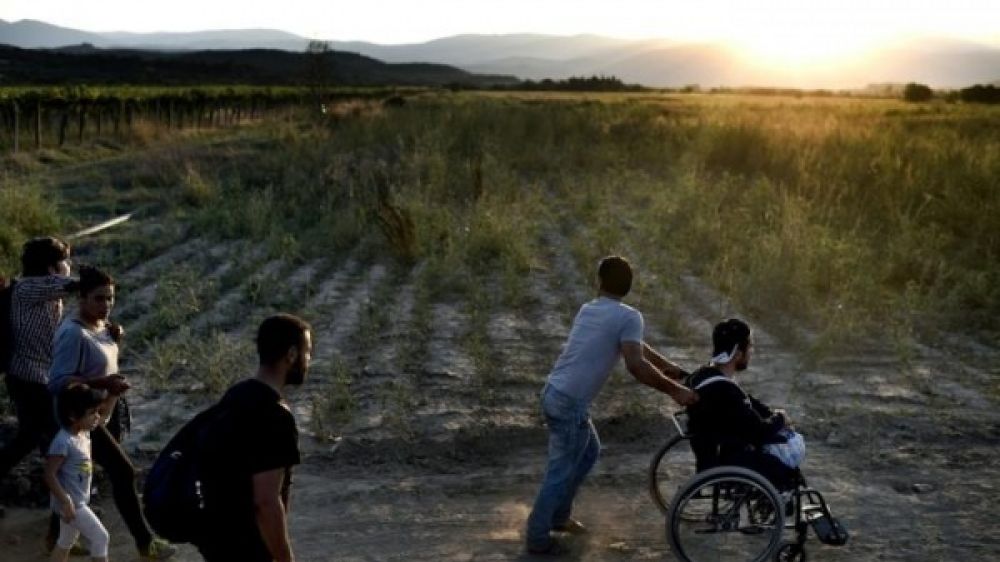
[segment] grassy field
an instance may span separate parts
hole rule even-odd
[[[122,165],[111,178],[92,178],[102,186],[54,194],[35,184],[47,167],[37,164],[3,177],[0,238],[3,269],[9,272],[21,239],[81,222],[78,209],[94,216],[144,204],[221,238],[245,238],[265,243],[272,254],[301,259],[349,248],[366,238],[372,253],[391,252],[403,262],[424,262],[438,292],[472,292],[483,279],[500,280],[505,305],[516,306],[523,298],[519,278],[533,268],[546,267],[541,249],[557,230],[566,236],[584,276],[602,253],[621,252],[665,284],[684,272],[701,276],[748,309],[787,326],[807,326],[813,346],[837,344],[877,334],[902,342],[917,329],[996,332],[1000,298],[998,178],[1000,174],[1000,110],[986,107],[863,100],[720,96],[487,94],[419,95],[403,107],[386,108],[372,101],[343,102],[324,119],[264,125],[239,132],[245,140],[234,148],[211,150],[212,134],[192,135],[191,141]],[[373,230],[385,236],[371,242]]]
[[[261,317],[278,309],[299,312],[314,325],[315,354],[308,384],[289,396],[301,429],[304,459],[292,527],[302,560],[324,560],[333,549],[351,559],[462,560],[472,544],[475,559],[519,559],[521,529],[545,458],[536,397],[579,304],[593,294],[593,266],[607,252],[626,254],[640,272],[630,298],[646,316],[646,340],[688,368],[703,362],[708,328],[724,314],[746,314],[757,331],[759,357],[742,380],[768,403],[786,406],[810,442],[810,480],[831,497],[856,536],[855,548],[821,553],[824,560],[987,559],[998,551],[1000,535],[978,524],[989,512],[996,471],[997,334],[1000,138],[997,108],[865,100],[699,95],[628,95],[424,93],[390,107],[371,99],[339,102],[327,112],[228,128],[160,132],[139,142],[113,140],[5,157],[0,177],[2,273],[11,272],[24,237],[49,232],[68,233],[125,212],[138,211],[131,222],[74,243],[75,261],[106,265],[120,281],[115,317],[128,328],[123,363],[134,385],[135,428],[126,445],[143,465],[183,421],[253,368],[252,330]],[[594,419],[610,446],[582,501],[582,514],[600,525],[583,560],[663,559],[662,518],[645,496],[644,466],[669,429],[669,400],[615,375],[593,406]],[[15,512],[27,538],[44,527],[36,512]],[[129,552],[128,534],[118,524],[114,556]],[[915,522],[921,541],[901,541]],[[394,522],[392,545],[382,539],[388,522]],[[951,348],[971,339],[988,345]],[[331,438],[343,437],[334,457]]]

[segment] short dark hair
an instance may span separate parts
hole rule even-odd
[[[94,408],[101,404],[106,396],[104,392],[84,384],[80,384],[67,387],[58,394],[56,402],[56,412],[58,421],[62,427],[69,428],[75,420],[82,418],[88,409]]]
[[[281,313],[266,318],[261,324],[258,330],[256,342],[259,358],[261,365],[274,365],[293,347],[305,345],[305,333],[311,331],[310,325],[299,317],[285,313]]]
[[[749,325],[740,319],[732,318],[719,323],[714,327],[712,335],[713,347],[713,356],[724,352],[729,353],[737,346],[739,350],[745,352],[750,340],[751,331]]]
[[[621,256],[613,255],[602,259],[598,268],[598,276],[600,283],[600,289],[605,292],[618,296],[623,297],[627,295],[631,288],[633,276],[632,268],[627,260]]]
[[[26,276],[41,276],[49,274],[49,268],[54,267],[61,261],[68,259],[70,254],[70,247],[66,242],[54,237],[40,237],[28,241],[23,245],[21,258],[22,268],[22,274]]]
[[[102,270],[94,266],[88,265],[81,265],[79,269],[80,279],[78,289],[80,296],[86,297],[92,291],[98,288],[106,286],[115,286],[114,279],[108,274]]]

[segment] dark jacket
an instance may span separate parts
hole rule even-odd
[[[784,441],[778,433],[784,426],[784,418],[775,414],[764,404],[743,391],[732,379],[714,381],[697,388],[702,383],[713,377],[725,377],[720,371],[712,367],[702,367],[690,375],[685,382],[688,387],[696,390],[699,396],[698,402],[688,408],[691,445],[697,460],[697,470],[701,471],[722,464],[729,464],[725,460],[746,452],[759,449],[763,444]]]

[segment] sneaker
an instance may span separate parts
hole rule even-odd
[[[162,539],[158,538],[154,538],[145,549],[140,549],[139,554],[141,559],[146,560],[165,560],[171,558],[177,551],[177,547]]]
[[[553,538],[549,540],[547,545],[540,547],[529,545],[526,547],[526,551],[530,554],[535,555],[558,556],[568,554],[570,550],[567,545]]]
[[[580,522],[574,519],[568,519],[565,523],[556,526],[552,529],[557,532],[579,535],[583,535],[588,533],[587,528]]]

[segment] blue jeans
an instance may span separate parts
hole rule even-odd
[[[548,458],[545,476],[527,523],[527,543],[530,548],[545,548],[550,542],[549,532],[554,528],[565,524],[570,517],[573,501],[579,487],[596,462],[600,451],[599,438],[588,413],[588,405],[548,385],[543,389],[541,405],[549,430]]]

